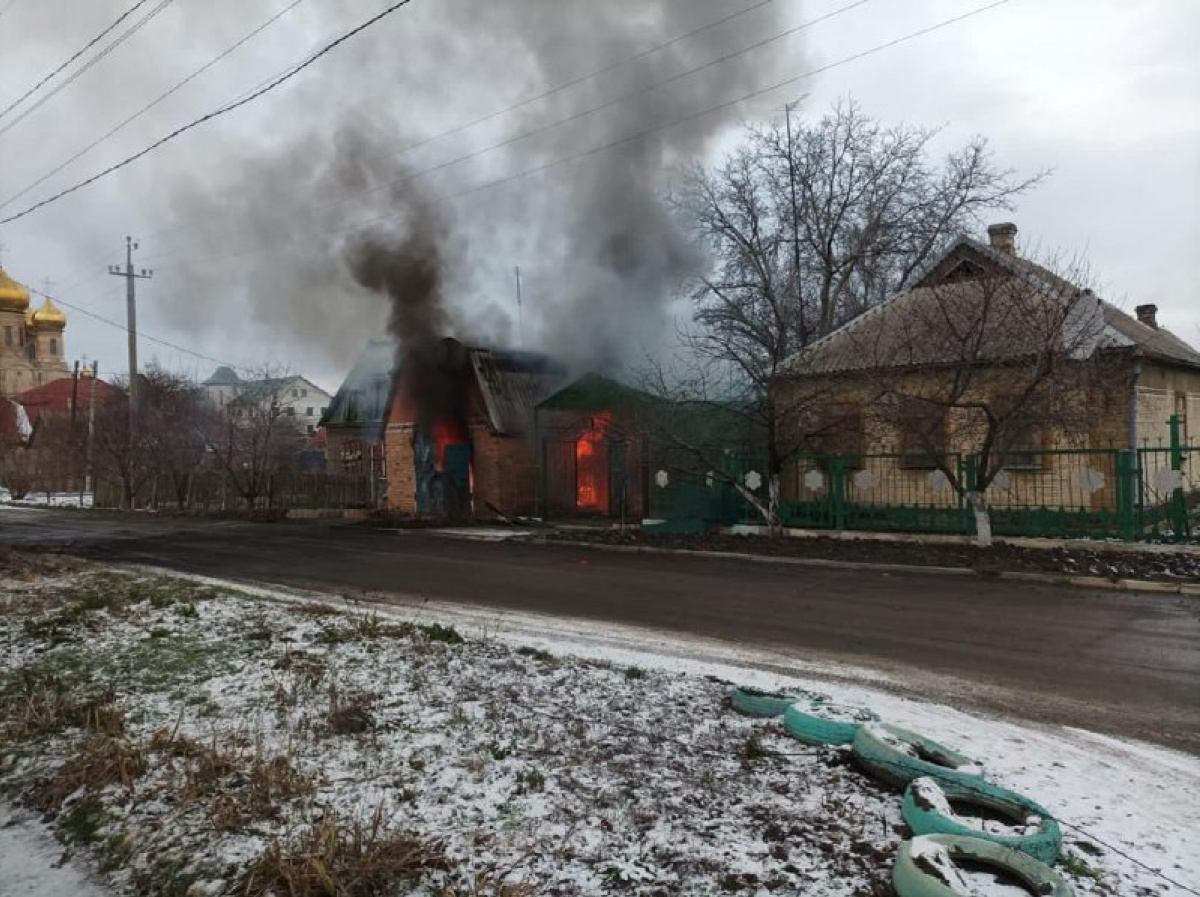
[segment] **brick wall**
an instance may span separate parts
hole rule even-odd
[[[474,493],[474,514],[479,517],[493,516],[496,511],[506,515],[533,515],[536,510],[536,461],[531,445],[522,437],[495,436],[486,424],[477,423],[470,426]],[[416,483],[412,442],[413,428],[411,424],[391,424],[386,428],[385,447],[388,474],[387,505],[389,509],[404,514],[416,514]]]
[[[412,444],[413,428],[412,424],[388,424],[385,433],[385,454],[388,474],[387,481],[386,504],[389,509],[404,514],[415,514],[417,510],[414,456]]]
[[[505,515],[532,515],[536,513],[536,458],[531,444],[524,437],[511,437],[494,435],[487,426],[473,426],[470,431],[473,445],[475,514],[481,517],[491,516],[496,510]]]

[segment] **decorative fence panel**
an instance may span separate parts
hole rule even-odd
[[[1170,444],[1136,449],[1062,449],[1023,453],[995,476],[984,491],[995,535],[1177,541],[1200,538],[1200,446],[1182,444],[1179,420],[1172,418]],[[779,514],[783,526],[812,529],[974,534],[976,521],[965,496],[978,486],[978,458],[968,454],[950,454],[934,460],[891,452],[848,457],[807,455],[791,457],[784,466]],[[663,470],[650,473],[652,517],[709,524],[763,523],[762,515],[729,484],[730,478],[766,497],[765,466],[762,460],[729,458],[722,476],[679,476]]]

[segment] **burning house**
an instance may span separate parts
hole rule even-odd
[[[565,368],[546,356],[536,353],[469,346],[450,337],[409,349],[400,365],[384,430],[388,508],[401,513],[453,518],[530,515],[536,512],[537,466],[534,432],[534,407],[565,380]]]
[[[649,477],[650,427],[644,415],[656,405],[654,397],[593,373],[584,375],[543,400],[535,409],[539,452],[539,514],[554,518],[589,517],[638,521],[649,512]]]

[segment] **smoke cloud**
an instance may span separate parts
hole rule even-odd
[[[541,349],[579,368],[614,372],[660,347],[669,335],[667,310],[685,278],[705,263],[663,201],[673,171],[708,152],[741,113],[733,107],[596,152],[590,151],[722,103],[797,67],[796,56],[753,52],[652,90],[653,85],[781,30],[779,3],[720,0],[615,0],[611,2],[518,0],[496,3],[446,0],[409,6],[333,53],[279,92],[151,158],[133,190],[161,233],[145,239],[146,263],[156,268],[161,315],[193,331],[227,328],[232,318],[276,347],[293,347],[293,367],[317,363],[345,368],[369,338],[391,333],[402,347],[450,334],[467,341]],[[743,15],[472,128],[431,141],[443,132],[744,10]],[[303,5],[297,15],[314,44],[364,17],[337,4]],[[247,23],[247,4],[222,1],[226,24],[210,38],[218,48],[237,35],[227,16]],[[525,139],[518,135],[573,116],[576,120]],[[519,317],[514,270],[519,265],[525,290]],[[634,94],[592,115],[586,110]]]

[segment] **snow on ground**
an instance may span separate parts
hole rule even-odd
[[[90,508],[93,504],[93,494],[76,492],[70,493],[47,493],[43,492],[29,493],[19,499],[14,499],[6,488],[0,486],[0,504],[10,504],[16,507],[77,507]]]
[[[104,892],[84,875],[78,867],[69,864],[62,845],[36,823],[31,814],[16,811],[10,806],[0,804],[0,894],[10,897],[104,897]]]
[[[991,775],[1113,846],[1097,846],[1069,830],[1071,872],[1078,894],[1183,895],[1120,852],[1194,887],[1200,877],[1190,840],[1200,827],[1200,772],[1194,758],[1074,731],[1033,729],[903,699],[863,685],[819,682],[820,666],[646,631],[419,602],[369,609],[322,597],[147,576],[33,568],[0,584],[7,648],[0,669],[6,724],[0,743],[0,785],[10,800],[54,815],[60,838],[104,868],[112,894],[148,893],[148,882],[170,882],[179,894],[265,893],[264,876],[303,871],[306,856],[336,870],[353,859],[363,869],[404,848],[411,862],[384,880],[411,879],[413,894],[534,894],[771,894],[868,895],[884,892],[899,836],[899,795],[856,772],[839,749],[809,749],[787,738],[778,722],[738,717],[723,703],[728,681],[825,693],[957,746],[985,761]]]

